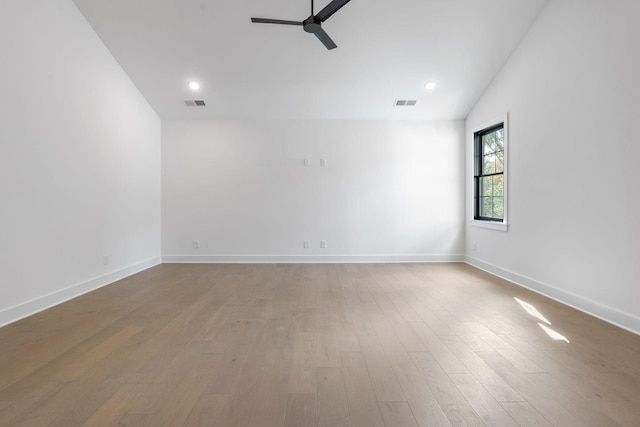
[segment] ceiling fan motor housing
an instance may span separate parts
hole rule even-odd
[[[314,33],[318,32],[321,28],[321,22],[314,16],[310,16],[310,17],[306,19],[303,21],[303,25],[304,31],[308,32],[309,33]]]

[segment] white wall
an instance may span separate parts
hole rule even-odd
[[[3,0],[0,16],[0,157],[0,325],[4,324],[159,262],[160,242],[160,121],[98,38],[70,0]],[[110,256],[109,265],[103,265],[103,255]]]
[[[640,227],[637,216],[640,208],[638,119],[640,115],[640,48],[639,3],[635,0],[552,0],[514,54],[469,115],[466,122],[467,204],[466,252],[470,262],[640,333]],[[475,125],[508,112],[510,116],[509,232],[500,232],[473,227],[468,222],[472,217],[472,132]]]
[[[162,252],[164,261],[222,261],[445,260],[460,259],[464,249],[464,174],[463,122],[293,121],[165,121],[162,128]],[[320,249],[320,240],[327,240],[327,249]],[[309,240],[311,247],[303,250],[303,240]],[[192,241],[200,241],[200,249],[192,248]],[[320,167],[320,159],[326,159],[326,167]],[[304,167],[304,159],[309,159],[310,167]]]

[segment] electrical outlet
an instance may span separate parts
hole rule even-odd
[[[199,241],[193,241],[192,246],[194,249],[198,249],[200,248],[200,244]]]
[[[325,166],[326,168],[326,159],[320,159],[320,166],[324,168]]]
[[[310,165],[310,160],[308,159],[304,159],[303,163],[304,165],[304,167],[309,167]]]
[[[477,243],[473,243],[473,251],[476,252],[477,250]]]
[[[303,243],[303,247],[304,249],[308,249],[310,248],[310,244],[309,240],[304,240]]]
[[[108,265],[109,263],[109,257],[108,255],[104,255],[103,258],[103,265]]]
[[[325,240],[321,240],[320,243],[320,248],[325,249],[326,247],[327,242]]]

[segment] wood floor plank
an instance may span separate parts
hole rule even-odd
[[[57,414],[36,414],[38,415],[29,416],[11,425],[13,427],[45,427],[50,425],[60,416]]]
[[[0,389],[1,390],[8,387],[17,381],[32,373],[43,366],[47,362],[39,361],[27,361],[14,359],[14,361],[3,363],[3,372],[7,373],[1,376]]]
[[[317,410],[318,412],[318,427],[344,427],[351,426],[351,422],[348,405],[344,381],[341,368],[318,368]]]
[[[90,417],[84,422],[83,426],[91,427],[93,426],[97,427],[114,424],[126,414],[130,407],[134,398],[138,396],[144,386],[131,384],[125,384],[112,396]]]
[[[358,425],[374,427],[379,426],[384,426],[384,422],[381,415],[375,394],[362,354],[358,352],[342,352],[340,356],[347,399],[351,421],[353,425]]]
[[[34,371],[14,382],[0,391],[0,400],[14,400],[22,398],[35,389],[41,384],[51,382],[60,382],[55,377],[61,372],[65,371],[72,372],[76,362],[83,359],[86,355],[90,353],[94,359],[99,359],[103,355],[94,352],[96,346],[100,345],[107,340],[112,339],[112,343],[117,343],[120,338],[127,338],[130,332],[137,327],[133,326],[124,331],[119,327],[111,327],[103,328],[97,331],[84,340]],[[113,338],[113,335],[119,332],[123,334]]]
[[[129,357],[135,360],[149,360],[163,348],[172,338],[181,333],[187,324],[202,310],[207,306],[207,303],[214,297],[213,293],[202,297],[191,303],[183,310],[168,324],[163,328],[149,340],[142,345],[134,354]]]
[[[596,371],[584,364],[579,360],[562,351],[532,351],[528,350],[526,354],[533,359],[555,378],[567,386],[587,400],[596,401],[625,401],[631,396],[626,394],[620,389],[616,389],[607,384],[606,379],[607,374]]]
[[[150,384],[158,382],[158,378],[164,375],[166,376],[166,367],[171,365],[173,362],[185,348],[178,346],[167,346],[164,347],[162,351],[154,355],[151,359],[146,361],[140,360],[140,364],[134,373],[128,380],[127,382],[134,384]]]
[[[521,427],[553,427],[529,402],[503,402],[501,405]]]
[[[387,356],[410,407],[419,426],[424,427],[447,426],[451,425],[444,413],[443,409],[439,404],[428,385],[415,365],[411,357],[393,331],[389,330],[380,330],[378,333],[380,338],[385,344],[384,349]]]
[[[434,357],[438,362],[446,373],[467,373],[469,372],[462,362],[458,359],[444,343],[427,325],[422,322],[409,322],[409,323],[416,334],[423,342],[427,349]]]
[[[482,337],[468,327],[469,322],[460,322],[454,321],[449,324],[449,326],[456,336],[472,350],[475,351],[491,351],[495,350],[492,346],[482,339]]]
[[[202,377],[185,377],[171,392],[167,397],[164,405],[162,405],[159,411],[155,413],[150,422],[154,426],[177,426],[184,425],[191,414],[193,409],[199,401],[208,380]]]
[[[98,343],[93,349],[55,375],[55,379],[61,382],[71,382],[75,380],[87,371],[101,359],[120,346],[139,332],[142,328],[135,326],[128,326],[117,332],[103,341]]]
[[[393,322],[389,325],[393,331],[408,352],[412,352],[427,351],[427,348],[419,337],[407,323],[403,321],[404,322]]]
[[[621,391],[624,395],[628,397],[630,401],[640,402],[640,375],[636,375],[625,373],[618,373],[615,372],[611,373],[605,373],[600,376],[601,380],[613,389]]]
[[[485,361],[508,382],[519,390],[525,398],[537,408],[541,409],[542,415],[556,425],[575,425],[594,426],[613,425],[613,420],[603,414],[593,410],[588,404],[567,387],[554,380],[552,376],[546,373],[536,374],[522,374],[512,365],[498,353],[484,353],[479,356]]]
[[[466,399],[479,417],[485,424],[505,427],[518,425],[515,420],[511,417],[495,399],[475,378],[472,374],[449,374],[450,378]]]
[[[55,382],[46,382],[40,384],[39,387],[22,396],[14,401],[2,401],[0,405],[0,418],[6,423],[10,425],[20,419],[32,417],[45,413],[40,410],[44,403],[60,392],[66,385]],[[49,411],[46,413],[59,413],[60,409],[58,408],[54,411]]]
[[[316,352],[315,363],[317,367],[339,367],[340,365],[339,354],[337,342],[335,335],[330,333],[319,333],[317,336]]]
[[[287,406],[284,427],[312,427],[317,425],[317,397],[315,393],[311,394],[289,394],[287,401]]]
[[[452,335],[456,332],[452,329],[453,324],[443,321],[441,316],[438,315],[436,311],[429,309],[421,300],[414,300],[409,302],[418,315],[421,321],[428,325],[437,335]]]
[[[449,421],[454,425],[480,426],[484,424],[468,402],[439,364],[429,352],[410,353],[410,355],[423,378],[429,386],[433,394]]]
[[[602,401],[590,403],[592,406],[597,409],[622,426],[635,427],[640,426],[640,409],[636,404],[629,402],[609,402]]]
[[[226,405],[229,395],[225,394],[202,394],[196,403],[193,407],[185,424],[185,427],[210,427],[216,425],[219,419],[223,407]]]
[[[118,421],[117,426],[120,427],[151,427],[151,416],[148,414],[126,414]]]
[[[501,349],[496,351],[515,366],[523,373],[544,373],[548,371],[540,366],[525,354],[514,349]]]
[[[289,377],[288,394],[308,394],[315,393],[317,389],[316,378],[316,372],[317,334],[305,332],[295,333],[293,355],[293,360]]]
[[[208,314],[209,318],[206,322],[194,337],[194,341],[202,340],[207,341],[213,340],[219,332],[221,327],[235,311],[238,307],[226,304],[215,306],[212,310],[210,309]]]
[[[488,391],[498,402],[519,401],[525,401],[516,389],[510,385],[475,352],[469,348],[456,337],[452,338],[445,338],[446,344],[456,356],[465,366]]]
[[[39,391],[31,393],[27,399],[21,399],[6,411],[2,418],[6,420],[11,420],[13,415],[15,419],[19,419],[36,415],[47,414],[58,414],[71,407],[87,393],[87,391],[92,389],[93,385],[88,387],[86,384],[68,383],[44,383]],[[13,414],[10,413],[13,409]]]
[[[211,379],[204,392],[208,394],[229,394],[234,391],[234,387],[239,375],[248,361],[250,354],[250,347],[245,347],[232,352],[226,352],[216,358],[217,362],[210,372]]]
[[[289,374],[292,363],[292,352],[290,348],[275,347],[265,351],[264,357],[265,363],[262,377],[257,381],[249,380],[255,388],[256,397],[252,403],[253,411],[249,425],[261,425],[265,427],[279,427],[283,425],[286,415],[286,411],[288,399],[288,392]]]
[[[112,397],[122,386],[121,384],[108,382],[88,386],[85,384],[79,384],[71,383],[73,391],[72,395],[74,400],[64,400],[64,406],[57,406],[60,416],[49,426],[53,427],[65,427],[75,425],[82,425]],[[57,409],[52,405],[49,409],[54,410]]]
[[[380,402],[379,405],[383,418],[384,422],[387,427],[419,427],[409,405],[407,402]]]
[[[360,347],[358,339],[356,335],[349,326],[343,325],[336,325],[333,330],[333,335],[334,333],[337,348],[339,352],[347,352],[360,351]]]
[[[406,401],[404,394],[384,351],[376,335],[361,335],[359,338],[362,354],[377,400],[381,402],[400,401]]]
[[[137,396],[132,400],[130,409],[128,410],[128,414],[135,415],[148,415],[148,422],[151,422],[151,418],[155,413],[159,412],[171,393],[175,389],[175,384],[141,384],[142,388],[138,396]]]

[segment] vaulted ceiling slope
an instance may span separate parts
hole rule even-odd
[[[117,60],[162,119],[406,119],[435,120],[463,118],[508,58],[547,2],[543,0],[352,0],[322,25],[339,47],[330,51],[299,26],[251,24],[251,16],[300,21],[310,15],[310,0],[73,0]],[[395,99],[416,99],[416,107],[394,107]],[[184,100],[206,101],[206,107],[186,107]],[[200,81],[201,89],[195,93],[186,86],[190,80]],[[434,91],[424,91],[426,81],[436,81],[438,85]],[[328,4],[330,0],[316,0],[316,12]]]

